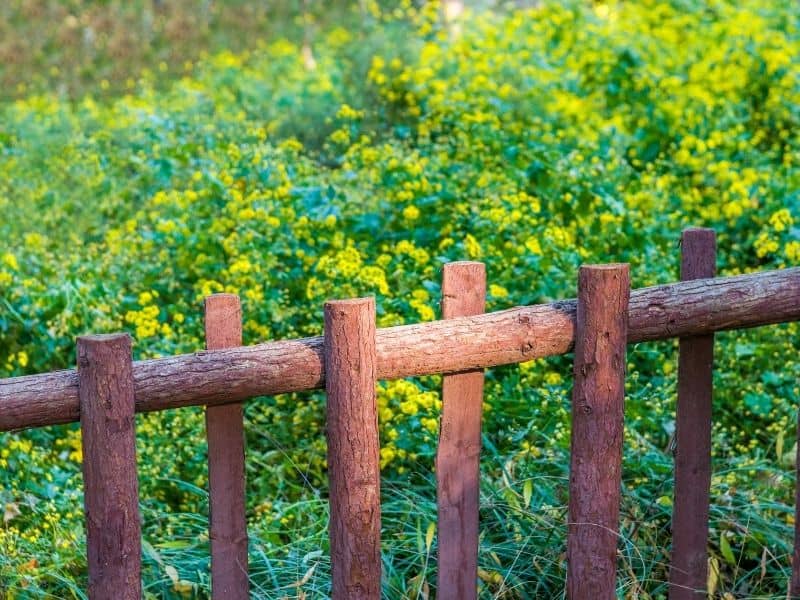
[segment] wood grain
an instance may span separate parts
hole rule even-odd
[[[581,266],[579,274],[572,411],[571,455],[569,493],[569,519],[567,553],[567,595],[570,600],[612,600],[616,598],[616,559],[618,538],[624,410],[624,382],[629,294],[630,288],[628,265]]]
[[[707,553],[711,471],[712,379],[714,335],[709,335],[681,338],[679,343],[674,504],[672,526],[673,537],[669,595],[671,600],[695,600],[707,597]],[[714,277],[716,273],[716,241],[713,229],[691,229],[684,230],[682,238],[681,280],[690,280]]]
[[[87,535],[88,593],[90,600],[138,600],[141,596],[141,541],[135,442],[134,390],[132,374],[131,341],[127,334],[80,336],[77,341],[77,355],[83,458],[84,500]]]
[[[576,303],[573,299],[549,304],[524,307],[480,315],[382,329],[377,332],[377,376],[383,379],[462,371],[515,363],[570,351],[573,345]],[[133,363],[137,413],[185,406],[236,402],[255,397],[324,387],[322,337],[264,343],[253,346],[195,353]],[[628,343],[708,334],[717,331],[746,328],[800,319],[800,267],[754,274],[689,281],[641,289],[631,293]],[[47,374],[0,379],[0,431],[4,431],[78,421],[77,377],[75,371],[61,371]]]
[[[791,567],[791,574],[789,584],[789,592],[790,598],[795,599],[800,598],[800,442],[797,442],[796,458],[795,505],[794,544]],[[800,440],[800,413],[798,413],[797,440]]]
[[[208,447],[211,565],[211,587],[213,600],[247,600],[249,596],[248,561],[248,542],[246,520],[245,483],[245,451],[242,403],[206,407],[206,427]],[[211,350],[242,346],[242,322],[241,305],[238,296],[231,294],[216,294],[205,298],[205,329],[206,349]]]
[[[443,376],[442,388],[442,413],[436,464],[438,519],[438,575],[437,598],[441,600],[474,600],[477,596],[477,568],[479,521],[479,466],[481,443],[481,427],[484,375],[481,369]],[[444,265],[442,289],[442,314],[444,319],[481,314],[485,311],[486,279],[485,265],[478,262],[454,262]]]
[[[330,489],[330,534],[333,600],[379,600],[381,595],[380,529],[381,525],[380,498],[379,445],[376,396],[375,302],[373,297],[325,303],[325,364],[326,370],[328,461]]]

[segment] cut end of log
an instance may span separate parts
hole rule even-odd
[[[478,261],[453,261],[447,263],[443,265],[443,270],[445,272],[454,268],[460,268],[471,267],[476,268],[482,271],[485,271],[485,263]]]
[[[629,263],[609,263],[607,264],[598,264],[580,265],[580,272],[599,272],[612,271],[625,272],[629,271]]]
[[[326,312],[333,310],[341,310],[349,312],[356,311],[361,307],[366,306],[374,306],[375,302],[375,298],[371,296],[367,297],[337,300],[329,300],[325,302],[324,307]]]
[[[225,293],[216,293],[205,297],[204,300],[205,308],[207,311],[210,307],[227,306],[240,306],[239,296],[235,294]]]
[[[82,344],[109,343],[120,340],[127,340],[130,344],[131,336],[127,333],[113,333],[111,334],[89,334],[77,337],[77,341]]]
[[[714,229],[710,228],[698,227],[686,227],[682,232],[682,240],[685,236],[690,235],[695,236],[699,235],[715,237],[716,233]]]
[[[115,333],[111,334],[91,334],[77,337],[77,365],[79,369],[87,367],[90,362],[102,356],[103,357],[109,353],[113,354],[130,355],[132,344],[132,337],[127,333]]]

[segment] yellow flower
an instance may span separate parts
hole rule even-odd
[[[432,433],[437,433],[439,426],[439,421],[435,418],[424,417],[419,420],[422,426]]]
[[[464,247],[466,252],[469,257],[474,259],[480,257],[482,252],[481,247],[475,237],[470,234],[466,234],[464,238]]]
[[[350,140],[350,135],[346,129],[339,129],[330,134],[329,138],[333,143],[341,145],[345,145],[349,144]]]
[[[409,415],[415,415],[418,411],[418,404],[414,399],[410,399],[405,401],[400,404],[400,409],[404,414]]]
[[[341,119],[345,119],[352,120],[357,119],[363,116],[363,111],[361,111],[354,109],[347,104],[343,104],[338,111],[336,116]]]
[[[490,295],[499,298],[504,298],[508,296],[508,291],[505,287],[495,284],[491,284],[489,289]]]
[[[800,261],[800,242],[796,241],[791,241],[786,244],[785,249],[785,253],[787,258],[792,262],[796,262]]]
[[[793,218],[787,209],[781,209],[772,214],[769,219],[769,222],[776,232],[782,232],[793,225]]]
[[[537,255],[541,255],[542,251],[540,243],[537,238],[531,237],[526,240],[525,246],[532,254]]]
[[[547,385],[557,385],[562,383],[563,379],[560,373],[554,371],[550,371],[544,375],[544,380]]]
[[[13,254],[9,253],[5,253],[3,256],[3,263],[7,266],[14,270],[18,270],[19,266],[16,258]]]
[[[394,460],[397,455],[396,451],[391,445],[386,445],[381,448],[380,453],[380,464],[381,468],[385,467]]]
[[[779,245],[777,241],[769,237],[769,233],[761,232],[753,244],[757,255],[760,258],[777,251],[779,247]]]
[[[417,207],[413,205],[408,205],[410,206],[405,207],[402,213],[404,218],[411,221],[418,219],[420,215],[420,211]]]

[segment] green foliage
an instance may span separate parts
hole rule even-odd
[[[315,40],[313,64],[297,43],[278,41],[209,56],[165,91],[144,77],[119,99],[65,101],[50,95],[28,95],[0,109],[0,372],[7,377],[73,365],[75,335],[88,331],[131,331],[138,359],[202,348],[201,297],[222,290],[242,295],[246,342],[320,334],[324,299],[375,294],[380,327],[433,319],[437,313],[440,266],[450,260],[477,259],[488,264],[489,310],[574,296],[577,266],[589,262],[630,261],[634,287],[676,280],[680,229],[691,224],[719,231],[719,271],[725,275],[794,265],[800,257],[798,219],[798,21],[792,4],[750,0],[737,3],[654,2],[592,5],[547,2],[536,8],[467,16],[457,24],[441,23],[437,4],[406,5],[395,17],[376,15],[370,28],[332,28]],[[717,594],[766,597],[785,595],[793,517],[792,444],[798,392],[797,325],[719,335],[717,344],[711,549]],[[570,357],[493,369],[487,376],[482,473],[481,595],[485,597],[554,598],[563,591],[569,432]],[[323,396],[315,393],[252,400],[247,406],[248,484],[253,592],[260,597],[324,597],[329,589]],[[1,436],[0,501],[6,516],[0,530],[0,585],[9,597],[83,597],[84,576],[79,434],[74,425]],[[619,594],[666,598],[672,483],[671,434],[674,430],[675,343],[629,347]],[[208,589],[206,469],[200,409],[139,416],[139,460],[148,595],[204,597]],[[436,448],[439,377],[381,383],[378,393],[382,442],[385,590],[388,597],[423,596],[435,587],[433,455]]]
[[[264,0],[257,2],[242,0],[102,0],[6,0],[0,6],[0,99],[23,98],[38,91],[49,90],[65,97],[79,98],[89,91],[108,98],[131,92],[142,79],[153,80],[161,87],[182,76],[191,74],[197,61],[222,48],[241,52],[264,42],[285,38],[314,45],[316,36],[335,25],[363,31],[381,17],[381,8],[389,11],[397,5],[396,1],[372,0],[356,3],[340,0],[313,2],[306,0]]]

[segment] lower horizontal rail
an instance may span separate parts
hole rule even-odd
[[[480,315],[381,329],[377,331],[377,375],[380,380],[439,373],[449,373],[515,363],[570,351],[574,341],[576,301],[571,300],[523,307]],[[136,412],[148,412],[193,405],[215,405],[241,401],[252,397],[315,389],[324,387],[323,346],[321,337],[282,341],[134,362]],[[722,278],[695,280],[639,289],[630,294],[628,343],[636,343],[800,320],[800,267]],[[0,380],[0,432],[78,421],[79,411],[76,371],[72,370]]]

